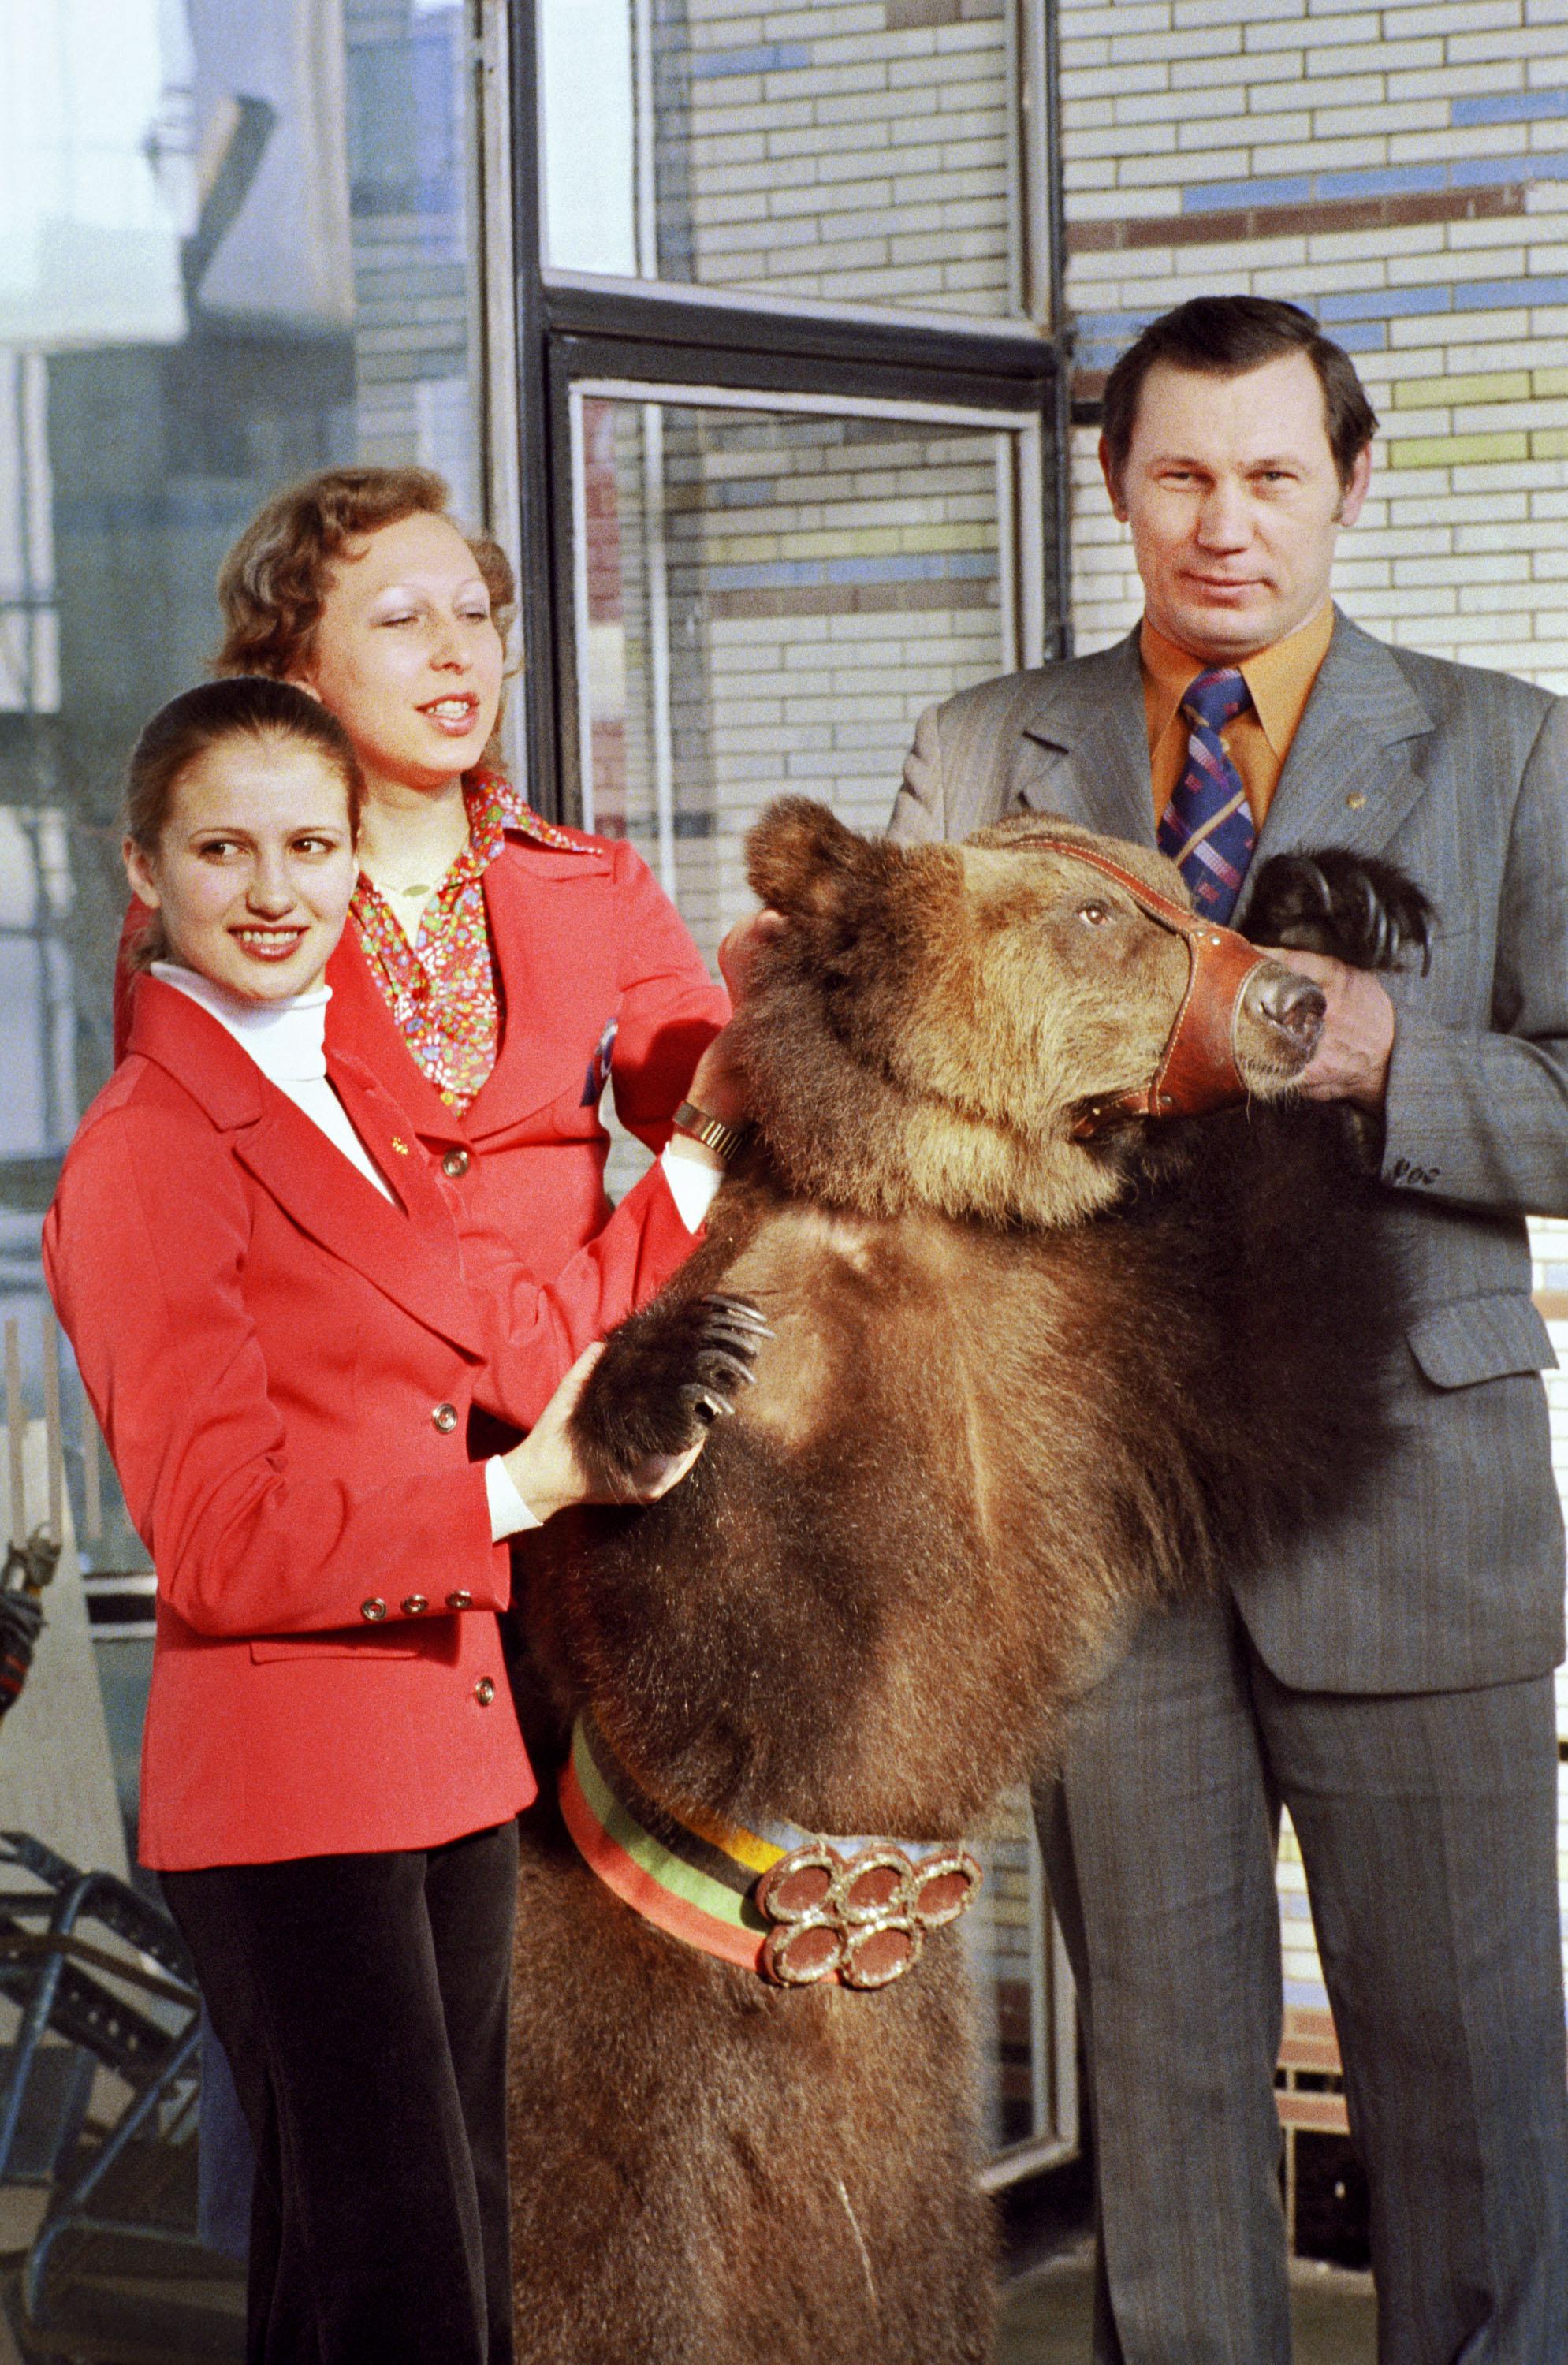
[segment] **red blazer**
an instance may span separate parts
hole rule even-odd
[[[640,1280],[637,1258],[586,1253],[554,1288],[532,1295],[532,1317],[513,1339],[463,1274],[450,1190],[403,1114],[364,1069],[334,1056],[331,1074],[353,1126],[401,1204],[386,1202],[206,1012],[170,986],[140,980],[128,1058],[83,1120],[44,1227],[44,1271],[159,1581],[154,1664],[143,1747],[140,1855],[150,1866],[173,1868],[433,1844],[510,1817],[535,1793],[507,1686],[496,1616],[510,1597],[510,1553],[491,1543],[485,1477],[465,1441],[471,1405],[525,1426],[574,1353],[621,1315]]]
[[[602,1182],[609,1138],[598,1115],[603,1038],[614,1027],[609,1070],[620,1119],[655,1150],[662,1148],[699,1055],[730,1014],[726,995],[711,980],[679,917],[639,857],[625,844],[572,832],[569,853],[514,832],[485,874],[485,893],[503,1003],[501,1048],[495,1070],[464,1114],[448,1105],[417,1066],[367,965],[351,921],[329,967],[328,1046],[360,1060],[403,1108],[427,1150],[453,1174],[465,1263],[471,1274],[520,1280],[529,1303],[533,1283],[554,1276],[591,1240],[617,1258],[617,1232],[631,1232],[643,1264],[636,1304],[655,1293],[690,1249],[655,1171],[610,1214]],[[117,1035],[123,1040],[129,997],[123,970],[117,984]],[[127,930],[146,915],[134,904]]]

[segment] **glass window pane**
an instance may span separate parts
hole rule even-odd
[[[539,11],[546,262],[560,272],[620,275],[795,298],[998,319],[1025,310],[1017,62],[1035,17],[1022,0],[888,0],[885,6],[832,5],[758,10],[719,0],[655,6],[653,0],[543,0]]]
[[[262,500],[293,476],[353,459],[430,464],[452,479],[464,511],[477,517],[484,499],[474,191],[479,145],[469,11],[463,0],[53,0],[6,10],[0,90],[0,185],[7,232],[0,246],[0,1313],[16,1317],[24,1393],[35,1418],[43,1401],[39,1230],[66,1141],[110,1069],[110,981],[126,894],[117,824],[120,769],[136,731],[162,700],[203,676],[219,633],[213,581],[223,553]],[[77,1530],[96,1570],[143,1564],[105,1461],[101,1522],[84,1487],[77,1390],[68,1378],[65,1398]],[[132,1764],[145,1641],[123,1637],[140,1672],[110,1698],[111,1739],[123,1771]]]
[[[826,406],[789,410],[774,397],[754,408],[585,387],[577,398],[575,490],[579,713],[585,804],[598,831],[629,836],[660,874],[709,958],[730,924],[755,906],[745,875],[745,832],[781,790],[811,794],[868,834],[883,830],[915,719],[924,705],[1036,654],[1038,550],[1028,550],[1015,587],[1013,555],[1030,505],[1017,494],[1027,475],[1024,432],[969,419],[868,415]],[[1071,2003],[1056,1956],[1025,1794],[1005,1799],[979,1848],[988,1877],[964,1927],[980,2012],[982,2124],[991,2154],[1071,2136]],[[612,1188],[626,1188],[646,1155],[622,1134],[611,1160]],[[1014,623],[1019,605],[1036,614],[1027,633]]]
[[[1016,662],[1012,581],[1014,431],[975,423],[640,400],[631,394],[586,394],[579,402],[579,674],[585,810],[597,830],[630,836],[661,875],[706,953],[753,902],[745,880],[744,833],[771,796],[790,790],[826,799],[853,827],[885,828],[903,751],[923,706]]]
[[[981,2042],[979,2061],[982,2142],[988,2155],[1076,2137],[1072,2066],[1073,2024],[1070,1985],[1058,1977],[1057,1946],[1026,1790],[1009,1792],[998,1805],[985,1839],[970,1843],[985,1869],[982,1889],[961,1924],[976,2000]]]
[[[602,275],[634,276],[638,274],[636,178],[637,156],[631,0],[545,0],[538,10],[539,68],[545,159],[545,260],[564,268]],[[593,137],[582,137],[581,126],[592,124]]]

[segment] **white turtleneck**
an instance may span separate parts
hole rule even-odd
[[[259,1003],[243,999],[208,979],[176,963],[165,960],[153,963],[151,973],[206,1009],[252,1059],[264,1076],[299,1108],[385,1198],[396,1205],[394,1194],[360,1141],[329,1079],[324,1054],[325,1016],[331,989],[325,985],[279,1002]],[[484,1466],[493,1541],[542,1524],[517,1489],[499,1455],[490,1457]]]
[[[325,1017],[331,990],[325,985],[279,1002],[259,1003],[247,1000],[180,964],[162,959],[152,964],[151,974],[206,1008],[247,1053],[268,1080],[300,1109],[385,1198],[395,1203],[395,1195],[359,1139],[328,1077],[324,1049]]]

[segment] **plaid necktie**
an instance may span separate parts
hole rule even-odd
[[[1255,832],[1243,785],[1219,735],[1223,728],[1252,703],[1242,674],[1235,668],[1205,671],[1190,683],[1181,704],[1192,725],[1184,768],[1158,826],[1159,848],[1177,864],[1192,892],[1195,909],[1223,924],[1230,919],[1254,846]]]

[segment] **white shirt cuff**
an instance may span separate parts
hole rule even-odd
[[[670,1193],[684,1227],[694,1234],[701,1228],[724,1176],[722,1171],[711,1165],[701,1159],[687,1156],[666,1145],[660,1160]]]
[[[539,1528],[543,1523],[519,1492],[500,1455],[489,1457],[484,1466],[490,1517],[492,1542],[499,1542],[519,1532]]]

